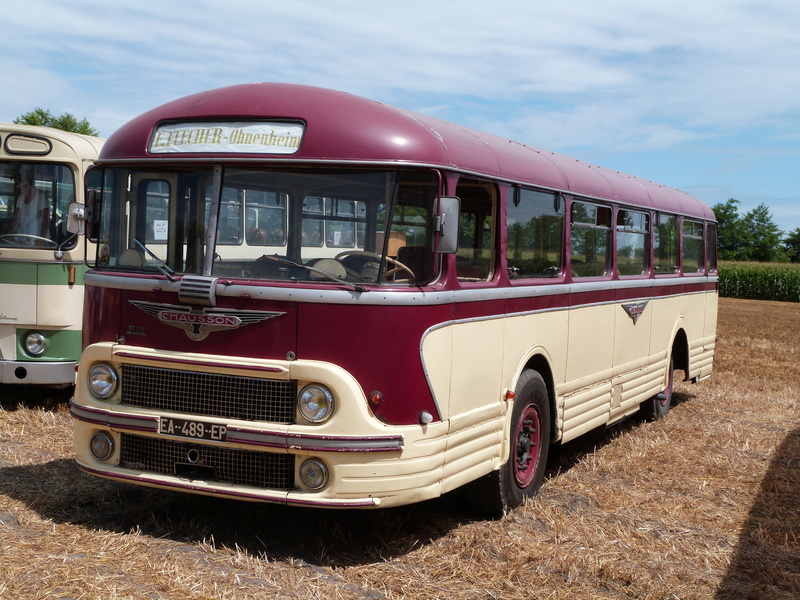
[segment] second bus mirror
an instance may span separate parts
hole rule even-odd
[[[460,199],[457,197],[448,197],[444,196],[439,199],[439,214],[436,220],[436,229],[439,234],[438,253],[451,254],[457,251],[458,247],[458,236],[460,208]]]
[[[80,235],[84,233],[85,216],[84,205],[74,202],[69,204],[67,216],[67,231],[72,234],[78,234]]]

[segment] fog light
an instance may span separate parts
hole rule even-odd
[[[298,408],[303,418],[313,423],[321,423],[327,420],[332,416],[334,409],[334,399],[332,394],[326,387],[319,385],[310,385],[303,388],[298,397]]]
[[[45,352],[46,348],[46,339],[43,334],[36,332],[32,332],[27,335],[24,342],[25,349],[28,354],[32,356],[39,356]]]
[[[114,451],[114,442],[112,437],[107,432],[99,431],[94,433],[90,441],[90,449],[93,456],[98,460],[105,461],[111,457]]]
[[[323,487],[328,482],[328,471],[326,466],[320,461],[316,459],[308,459],[300,466],[300,477],[303,484],[308,488],[313,490],[317,490]]]
[[[97,363],[90,368],[87,378],[87,383],[92,394],[101,399],[107,399],[113,395],[116,391],[118,383],[118,377],[116,371],[111,365],[104,363]]]

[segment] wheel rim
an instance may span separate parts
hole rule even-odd
[[[537,471],[540,453],[541,416],[538,409],[534,404],[529,404],[525,408],[516,426],[514,439],[516,443],[515,448],[514,473],[516,482],[520,487],[525,488],[533,481]]]

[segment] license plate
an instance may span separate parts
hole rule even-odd
[[[227,427],[224,425],[209,423],[201,421],[161,417],[159,425],[159,432],[162,434],[176,436],[193,439],[198,439],[216,441],[226,441]]]

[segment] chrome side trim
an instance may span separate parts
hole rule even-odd
[[[407,306],[434,305],[566,295],[579,293],[676,287],[680,288],[700,286],[706,284],[717,284],[719,279],[716,275],[692,276],[621,280],[605,280],[586,282],[527,285],[513,285],[505,287],[486,287],[455,290],[444,290],[415,288],[400,288],[390,289],[374,287],[364,292],[318,287],[291,287],[271,284],[263,285],[249,285],[237,283],[217,283],[216,297],[247,297],[253,300],[260,300],[336,304],[385,305]],[[90,271],[85,276],[84,283],[93,286],[151,293],[155,289],[161,291],[179,293],[179,282],[170,282],[163,278],[112,274],[108,272],[98,273]]]

